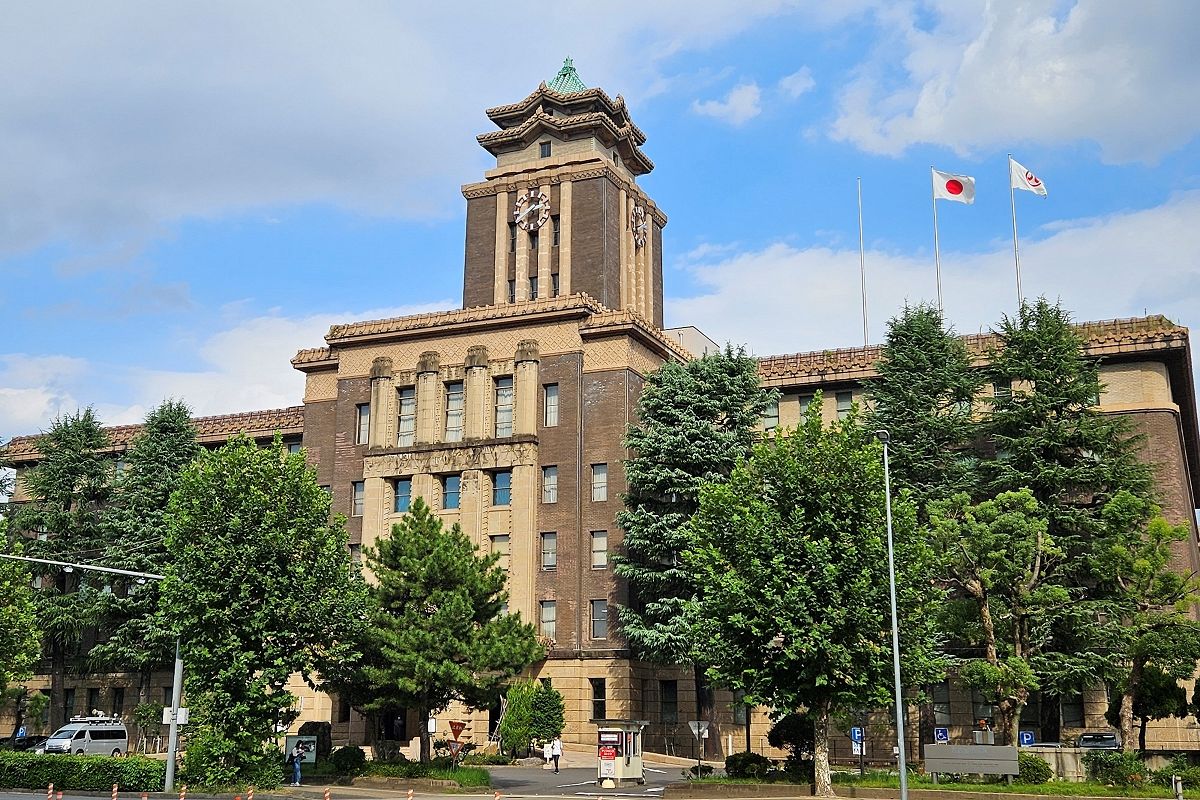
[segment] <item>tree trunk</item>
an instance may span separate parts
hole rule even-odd
[[[1134,738],[1133,704],[1139,690],[1145,664],[1143,660],[1134,660],[1131,667],[1125,690],[1122,695],[1119,714],[1119,725],[1121,737],[1121,747],[1124,752],[1131,752],[1135,751]]]
[[[429,763],[432,757],[431,736],[428,726],[428,722],[429,714],[428,709],[424,704],[418,706],[420,741],[420,759],[421,763]]]
[[[697,713],[696,720],[709,722],[707,739],[700,739],[701,748],[705,759],[710,759],[717,756],[720,745],[720,735],[712,701],[712,696],[705,671],[705,666],[698,664],[693,664],[693,671],[694,683],[696,694],[696,705]]]
[[[815,714],[814,723],[814,796],[829,797],[835,796],[832,787],[828,740],[830,709],[830,701],[826,699],[817,704],[813,710]]]
[[[25,716],[28,703],[28,689],[25,687],[19,687],[18,692],[14,697],[14,724],[11,739],[15,740],[20,729],[24,724]]]
[[[1146,747],[1145,741],[1147,726],[1149,719],[1148,717],[1140,717],[1139,738],[1139,750],[1143,752],[1145,751]]]

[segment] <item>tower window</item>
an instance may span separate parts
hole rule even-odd
[[[416,413],[416,396],[414,387],[405,387],[398,390],[398,432],[397,445],[403,447],[412,446],[415,441]]]
[[[556,297],[560,295],[560,281],[558,273],[551,273],[551,296]]]
[[[514,396],[513,378],[509,376],[495,379],[495,436],[499,438],[511,436],[513,432],[513,418]]]
[[[560,243],[561,228],[559,215],[554,215],[551,217],[552,231],[552,247],[558,247]]]
[[[446,417],[444,442],[462,442],[464,421],[464,386],[463,382],[446,383]]]
[[[508,285],[508,303],[514,303],[515,301],[516,283],[515,279],[511,279],[507,281]]]
[[[547,141],[544,141],[539,144],[541,158],[547,158],[551,156],[551,142]]]
[[[496,565],[505,571],[509,571],[511,565],[510,560],[511,543],[509,534],[497,534],[489,537],[490,539],[491,552],[499,554],[500,557]]]
[[[529,295],[530,299],[537,299],[538,297],[539,284],[537,276],[531,276],[529,279]]]
[[[517,227],[515,223],[508,223],[509,231],[509,253],[516,253]]]

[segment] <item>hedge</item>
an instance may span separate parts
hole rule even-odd
[[[161,791],[165,780],[165,761],[138,756],[119,757],[57,754],[0,751],[0,787],[38,789],[45,788],[52,782],[57,789],[72,790],[107,791],[115,784],[123,791]]]

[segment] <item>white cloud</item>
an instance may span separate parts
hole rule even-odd
[[[760,114],[762,109],[760,104],[761,90],[754,82],[736,86],[721,100],[693,101],[692,110],[698,114],[712,117],[735,126],[739,126]]]
[[[1179,323],[1200,329],[1200,280],[1192,266],[1200,261],[1200,190],[1178,194],[1159,207],[1061,223],[1042,237],[1022,242],[1022,276],[1026,297],[1041,295],[1060,300],[1080,320],[1162,313]],[[761,250],[724,256],[690,268],[705,291],[690,298],[667,298],[668,324],[695,325],[719,342],[746,343],[760,355],[854,346],[862,342],[858,249],[796,248],[779,242]],[[947,317],[962,334],[987,329],[1016,306],[1012,249],[997,244],[996,249],[970,253],[942,252],[942,282]],[[866,258],[870,337],[873,343],[882,340],[885,322],[907,303],[936,299],[933,255],[870,250]]]
[[[886,39],[858,69],[842,93],[831,135],[872,152],[895,155],[919,143],[949,146],[962,153],[1019,142],[1060,143],[1095,141],[1108,163],[1152,162],[1191,141],[1200,131],[1200,60],[1194,56],[1194,32],[1200,29],[1200,4],[1184,2],[1075,2],[1064,12],[1060,0],[1030,0],[1024,3],[942,1],[934,5],[932,27],[917,24],[917,13],[906,6],[880,12],[878,21]],[[903,63],[903,74],[897,81],[892,64]]]
[[[787,96],[793,99],[797,98],[811,90],[815,87],[815,82],[810,68],[806,66],[793,73],[780,79],[778,86]]]

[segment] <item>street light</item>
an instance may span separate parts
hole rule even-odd
[[[169,792],[173,789],[176,766],[178,743],[178,725],[183,669],[183,664],[180,653],[180,639],[177,635],[174,669],[174,679],[168,743],[169,754],[166,766],[164,791]],[[0,558],[62,567],[65,572],[70,573],[77,569],[134,577],[139,584],[143,584],[148,580],[162,580],[166,576],[157,574],[84,564],[0,553]]]
[[[876,430],[875,435],[883,446],[883,459],[885,478],[885,498],[890,597],[892,624],[894,683],[896,713],[897,748],[900,789],[900,800],[908,800],[905,748],[904,713],[900,669],[898,623],[891,503],[889,451],[890,435],[887,430]]]

